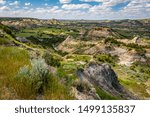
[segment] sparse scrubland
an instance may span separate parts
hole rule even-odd
[[[10,18],[7,19],[1,19],[0,28],[0,99],[21,99],[42,100],[44,99],[49,100],[53,99],[57,100],[92,99],[113,100],[130,99],[150,99],[150,34],[150,27],[144,24],[141,27],[142,20],[136,20],[141,24],[132,26],[127,29],[127,25],[124,27],[123,22],[119,24],[111,22],[84,22],[76,21],[76,25],[71,21],[66,22],[54,20],[40,22],[38,19],[28,19],[29,24],[24,23],[26,19],[15,19],[11,20],[11,25],[9,22]],[[128,24],[128,19],[125,23]]]

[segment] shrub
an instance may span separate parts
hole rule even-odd
[[[125,46],[128,47],[129,50],[134,49],[135,49],[135,50],[139,55],[144,56],[145,56],[146,51],[145,51],[144,47],[134,43],[130,43]]]
[[[7,39],[3,37],[2,39],[0,36],[0,45],[10,44],[11,42]]]
[[[75,86],[76,88],[79,92],[89,92],[91,90],[92,86],[92,85],[88,83],[89,82],[82,80],[84,81],[78,80],[76,80],[73,84],[74,88]]]
[[[19,96],[20,98],[25,99],[31,99],[35,98],[37,94],[42,94],[45,86],[47,85],[47,82],[50,75],[49,76],[48,68],[44,60],[44,59],[39,58],[41,59],[33,59],[31,62],[31,69],[29,66],[25,66],[21,68],[16,77],[15,78],[16,84],[17,85],[13,84],[13,87]]]
[[[150,76],[150,71],[149,67],[150,69],[150,64],[148,63],[146,63],[138,61],[136,63],[135,61],[132,65],[131,67],[130,65],[130,69],[131,69],[138,72],[143,74],[143,76],[147,74],[148,75]]]
[[[77,69],[75,65],[74,67],[72,63],[70,67],[68,66],[70,68],[65,68],[65,66],[60,66],[57,70],[57,74],[61,81],[62,80],[63,80],[65,85],[69,87],[70,87],[76,78],[77,78],[76,73],[76,69]]]
[[[109,63],[110,64],[115,65],[118,60],[118,57],[116,56],[112,56],[109,54],[97,54],[99,55],[95,55],[94,57],[97,61],[105,63]]]
[[[10,30],[7,26],[0,24],[0,29],[1,29],[5,32],[13,37],[15,37],[14,34],[12,34],[11,28]]]
[[[60,59],[57,57],[52,55],[52,54],[47,53],[43,56],[47,64],[54,67],[59,67],[60,65]]]
[[[109,43],[117,46],[126,45],[122,42],[120,42],[112,38],[106,38],[104,41],[105,44],[109,44]]]
[[[15,80],[16,83],[14,84],[13,85],[14,90],[16,91],[19,98],[24,99],[36,99],[37,97],[37,96],[41,95],[44,97],[41,99],[73,99],[73,98],[69,92],[68,87],[61,83],[57,77],[49,73],[47,64],[46,64],[44,59],[40,58],[38,59],[33,59],[31,62],[31,67],[27,66],[22,67],[17,75],[14,80]]]

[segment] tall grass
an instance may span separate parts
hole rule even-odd
[[[55,78],[57,77],[51,75],[51,77],[48,81],[48,84],[46,88],[45,86],[44,93],[44,99],[47,100],[51,99],[52,100],[66,100],[75,99],[73,95],[70,90],[71,90],[70,87],[68,87],[61,83],[58,79],[59,78]]]
[[[15,96],[15,92],[13,92],[13,91],[10,85],[11,85],[11,81],[13,83],[14,82],[14,78],[16,74],[20,68],[21,67],[25,65],[29,65],[30,64],[29,57],[27,51],[20,49],[19,49],[16,47],[0,47],[0,83],[1,81],[0,86],[0,100],[1,98],[6,99],[12,99],[17,98],[13,96]]]
[[[0,45],[11,44],[11,42],[7,39],[3,37],[0,37]]]
[[[16,47],[0,47],[0,99],[38,99],[39,96],[43,96],[39,99],[69,99],[74,99],[72,95],[70,93],[70,88],[64,85],[57,76],[52,75],[49,71],[48,66],[45,61],[45,60],[41,58],[37,59],[34,59],[30,61],[29,58],[27,51]]]
[[[120,99],[122,98],[114,96],[108,93],[100,88],[96,86],[95,86],[97,94],[99,95],[102,100],[120,100],[118,99],[122,100]]]
[[[28,53],[24,50],[16,48],[17,47],[0,47],[0,75],[2,80],[5,81],[7,79],[12,79],[17,72],[22,66],[30,64]]]
[[[49,77],[48,67],[47,66],[44,60],[45,59],[38,58],[40,59],[33,59],[31,62],[31,69],[30,66],[25,66],[20,69],[18,73],[14,79],[14,81],[17,83],[13,83],[12,86],[17,94],[20,98],[21,99],[36,99],[36,96],[42,94],[44,87],[45,85],[46,87],[47,80]]]
[[[38,99],[37,97],[41,96],[43,97],[39,99],[72,99],[70,93],[69,95],[69,91],[66,86],[60,83],[59,79],[51,74],[48,70],[48,65],[46,64],[44,59],[40,58],[36,59],[31,60],[31,67],[29,66],[25,66],[21,68],[15,78],[13,83],[11,83],[13,88],[17,94],[20,100],[21,99]]]

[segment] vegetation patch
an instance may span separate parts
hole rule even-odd
[[[58,56],[47,53],[45,53],[44,56],[43,56],[47,64],[54,67],[59,67],[61,65],[60,61],[63,60],[59,57]]]
[[[14,78],[17,73],[19,69],[25,65],[30,65],[29,56],[26,50],[20,49],[16,47],[0,47],[0,63],[1,61],[0,66],[0,82],[1,80],[0,87],[1,87],[0,90],[1,90],[0,92],[2,92],[4,88],[5,90],[7,89],[9,93],[6,94],[6,96],[2,95],[1,95],[3,98],[8,97],[11,99],[12,99],[16,98],[12,96],[15,96],[11,94],[13,93],[11,86],[9,85],[12,83],[16,84],[15,83]],[[1,96],[0,98],[1,100]]]
[[[97,93],[102,100],[117,100],[122,99],[120,97],[116,97],[111,95],[105,91],[100,88],[99,88],[95,86],[96,90]]]
[[[11,40],[6,39],[8,38],[0,37],[0,45],[4,45],[12,43],[9,41]]]
[[[124,86],[130,91],[135,94],[137,94],[135,95],[143,99],[146,98],[150,97],[149,96],[149,95],[146,90],[146,85],[143,83],[138,83],[136,80],[132,79],[119,79],[121,84]]]
[[[117,56],[113,56],[109,54],[97,54],[99,55],[95,55],[94,58],[95,60],[103,63],[108,63],[114,66],[115,66],[118,60],[118,57]]]
[[[78,61],[89,62],[91,60],[91,56],[89,55],[84,55],[72,54],[74,55],[70,54],[72,55],[67,55],[66,59],[72,59],[74,61]]]

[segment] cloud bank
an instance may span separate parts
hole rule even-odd
[[[126,19],[145,18],[150,18],[150,0],[80,0],[76,3],[74,3],[78,0],[59,0],[59,3],[58,3],[51,5],[51,1],[45,0],[45,4],[44,2],[42,7],[42,5],[35,6],[31,1],[27,2],[16,1],[12,2],[4,0],[0,0],[0,17],[32,17],[44,19],[50,18],[65,19],[90,19],[94,20],[109,19]],[[13,7],[16,6],[18,7]]]

